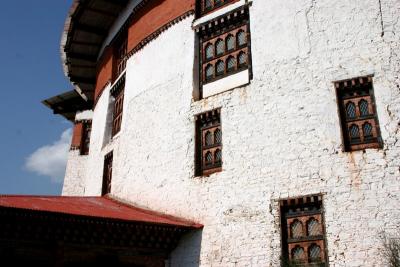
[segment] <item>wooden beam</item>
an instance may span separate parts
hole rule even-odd
[[[67,53],[67,58],[71,59],[75,59],[80,60],[92,62],[97,62],[97,56],[93,55],[89,55],[81,53],[80,53],[71,52]]]
[[[121,7],[125,7],[127,3],[127,0],[102,0],[105,2],[117,5]]]
[[[106,16],[112,17],[114,18],[118,17],[118,13],[116,13],[105,10],[97,9],[99,8],[87,7],[89,8],[85,8],[89,11],[100,14]]]
[[[98,27],[85,24],[79,23],[74,23],[74,30],[77,31],[83,31],[88,33],[95,34],[101,36],[105,36],[108,34],[108,30],[103,28]]]
[[[84,46],[99,47],[101,46],[101,43],[91,42],[85,41],[81,41],[71,40],[71,45],[80,45]]]
[[[73,82],[77,83],[94,84],[96,81],[95,77],[82,77],[74,75],[69,75],[69,77]]]

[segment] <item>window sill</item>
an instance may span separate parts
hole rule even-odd
[[[205,170],[200,174],[194,176],[197,178],[204,178],[209,177],[214,174],[221,173],[222,171],[222,165],[221,167],[217,167],[212,169],[206,170]]]
[[[250,83],[250,76],[249,69],[245,69],[245,70],[239,72],[217,80],[203,85],[202,90],[202,97],[203,99],[214,95],[240,87]]]

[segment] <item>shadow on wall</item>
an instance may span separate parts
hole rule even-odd
[[[168,267],[176,266],[189,267],[198,267],[200,264],[200,256],[202,236],[203,230],[196,230],[185,235],[181,240],[178,245],[176,249],[171,253],[169,262]]]

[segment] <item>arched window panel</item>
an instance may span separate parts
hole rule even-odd
[[[293,238],[299,238],[303,237],[303,227],[302,223],[298,220],[294,220],[290,226],[290,231],[292,239]]]
[[[215,161],[215,163],[218,164],[222,161],[222,151],[219,149],[218,148],[215,152],[215,157],[214,155]]]
[[[245,30],[239,30],[237,34],[237,42],[238,46],[242,46],[246,45],[247,41],[246,34],[244,31]]]
[[[235,39],[233,35],[231,34],[229,34],[226,39],[226,46],[228,51],[234,50],[235,48]]]
[[[356,141],[360,139],[360,133],[359,128],[356,124],[352,124],[349,129],[349,131],[350,137],[352,141]]]
[[[308,249],[308,257],[310,262],[319,262],[321,259],[321,247],[316,244],[312,244]]]
[[[222,76],[224,74],[225,70],[225,65],[223,61],[221,60],[217,62],[216,67],[216,75],[218,76]]]
[[[292,260],[295,262],[300,262],[304,261],[305,257],[305,252],[303,248],[299,246],[297,246],[293,248],[291,252]]]
[[[217,128],[214,133],[214,139],[216,144],[221,144],[222,142],[222,131],[218,128]]]
[[[225,45],[224,46],[224,41],[222,39],[218,39],[216,42],[215,47],[217,57],[218,56],[223,55],[225,51],[224,47]]]
[[[363,129],[363,137],[366,138],[371,138],[373,135],[373,129],[372,125],[368,122],[367,122],[365,123],[364,123],[362,127]]]
[[[237,66],[236,60],[233,56],[229,56],[227,60],[227,65],[226,63],[227,72],[231,72],[235,70],[236,68],[236,64]]]
[[[238,63],[239,67],[243,67],[243,66],[247,65],[247,56],[245,52],[241,51],[238,55]]]
[[[223,1],[221,0],[214,0],[215,5],[216,7],[222,5],[223,3]]]
[[[213,161],[213,156],[211,152],[209,150],[205,155],[205,165],[212,165]]]
[[[213,143],[213,137],[210,131],[207,131],[205,135],[205,142],[206,146],[210,146],[213,145],[214,141]]]
[[[307,223],[307,235],[310,236],[316,236],[321,235],[320,225],[318,221],[314,218],[310,218]]]
[[[356,117],[356,107],[354,103],[352,102],[350,102],[346,104],[346,114],[347,118],[352,119]]]
[[[207,66],[205,70],[206,80],[211,80],[214,76],[214,66],[210,64],[208,65]]]
[[[360,116],[365,116],[369,115],[369,106],[367,101],[363,99],[359,101],[359,104]]]
[[[208,60],[212,59],[214,56],[214,48],[213,44],[209,43],[206,45],[205,52],[207,61]]]

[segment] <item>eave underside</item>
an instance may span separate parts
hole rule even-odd
[[[89,100],[93,100],[93,95],[96,78],[96,64],[104,42],[108,35],[110,29],[121,12],[126,6],[129,0],[81,0],[74,2],[67,20],[65,24],[64,32],[61,44],[61,52],[64,63],[65,72],[77,89],[86,96]]]

